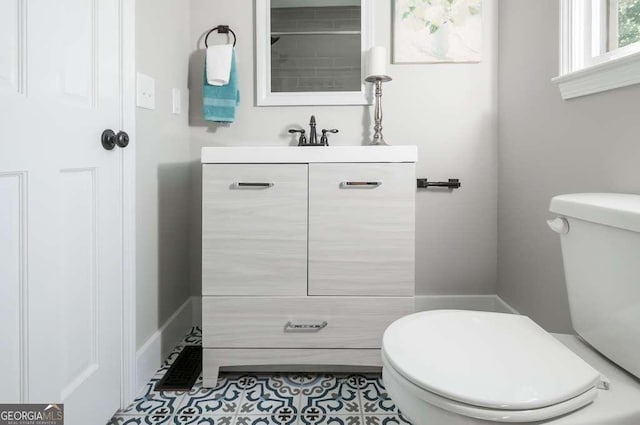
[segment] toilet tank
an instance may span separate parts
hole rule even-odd
[[[636,376],[640,378],[640,195],[618,194],[594,194],[558,195],[551,200],[550,210],[559,217],[549,221],[549,226],[561,235],[561,242],[565,276],[573,325],[577,333],[595,348],[614,362]]]

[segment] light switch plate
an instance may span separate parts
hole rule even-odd
[[[137,98],[136,102],[137,106],[142,108],[154,110],[156,106],[155,105],[155,79],[147,75],[141,73],[137,73]]]
[[[172,110],[173,114],[181,114],[181,90],[173,87],[172,92]]]

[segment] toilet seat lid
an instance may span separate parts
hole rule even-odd
[[[564,402],[598,386],[601,374],[526,316],[473,311],[435,310],[405,316],[389,326],[383,337],[383,351],[388,361],[397,372],[416,385],[428,391],[453,400],[475,406],[494,409],[523,410],[543,408]]]

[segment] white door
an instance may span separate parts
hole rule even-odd
[[[122,229],[122,147],[107,151],[101,146],[100,135],[105,128],[121,129],[120,0],[0,0],[0,339],[2,346],[0,353],[0,402],[65,403],[66,425],[102,424],[119,408],[121,387]]]

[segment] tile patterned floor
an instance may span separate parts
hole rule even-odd
[[[201,345],[201,334],[199,328],[194,328],[168,357],[140,396],[129,406],[111,418],[107,425],[201,425],[393,425],[411,425],[401,415],[386,393],[379,374],[305,374],[221,373],[216,389],[203,389],[201,376],[190,392],[154,391],[154,387],[175,359],[185,345]]]

